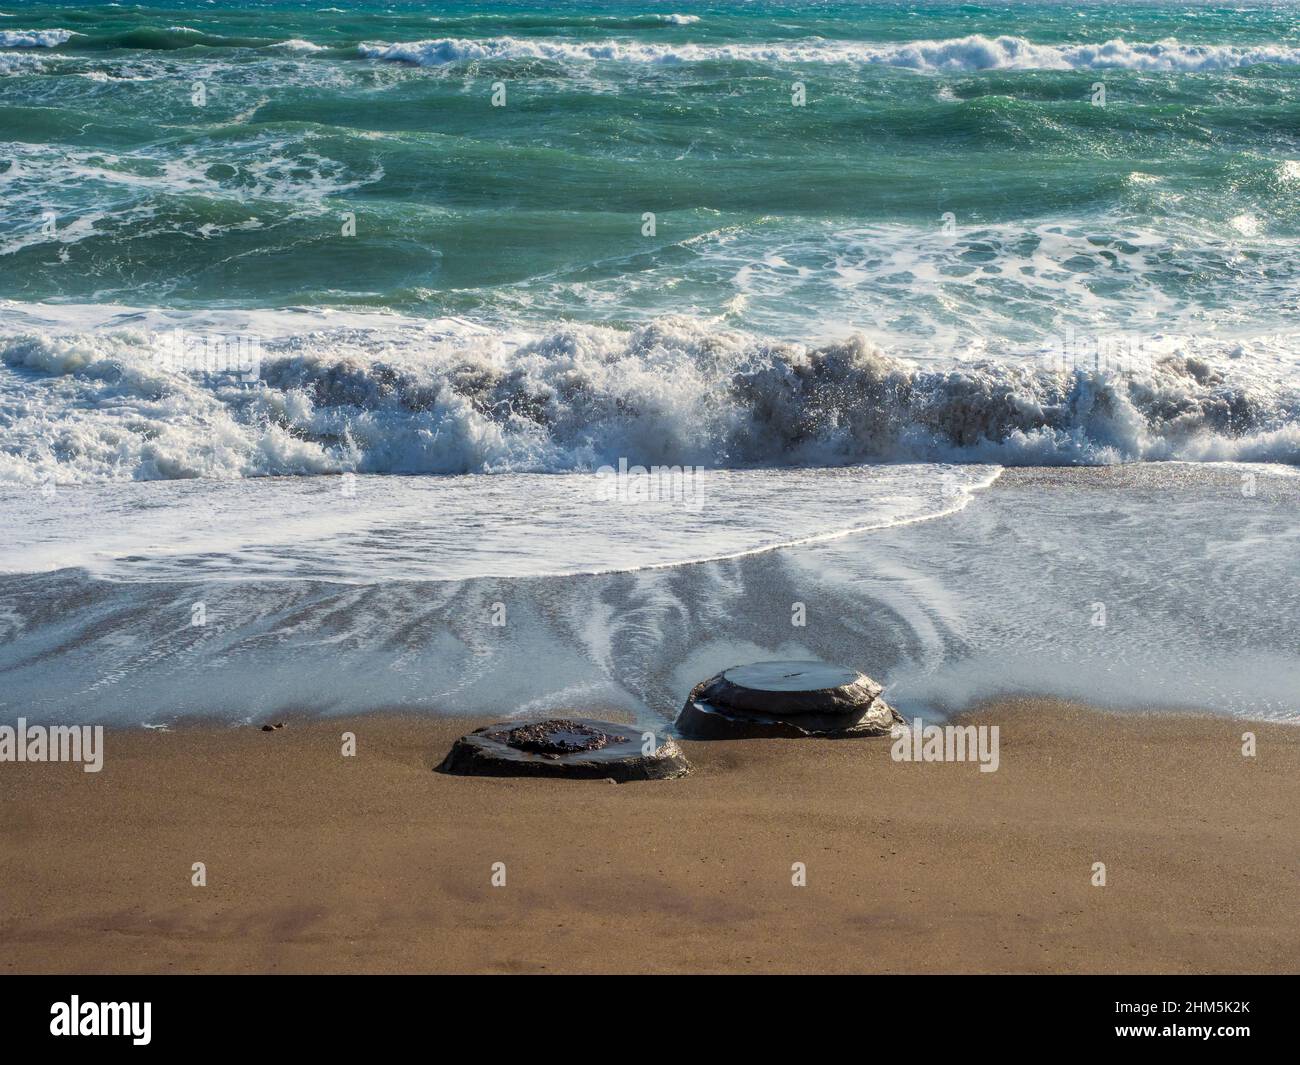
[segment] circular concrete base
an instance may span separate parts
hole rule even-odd
[[[442,772],[464,775],[564,777],[574,779],[611,779],[618,781],[669,779],[685,775],[691,769],[677,744],[670,738],[657,742],[652,754],[644,754],[641,728],[586,718],[536,718],[503,722],[481,728],[459,738],[438,768]]]
[[[677,731],[686,738],[703,739],[809,736],[831,738],[887,735],[901,719],[880,697],[882,687],[870,678],[847,667],[812,661],[759,662],[730,668],[694,687],[676,721]]]

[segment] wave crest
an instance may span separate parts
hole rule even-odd
[[[49,29],[45,30],[0,30],[0,48],[55,48],[67,42],[73,36],[73,32],[65,29]]]
[[[174,372],[161,357],[166,334],[125,331],[58,336],[33,333],[0,339],[0,420],[7,426],[0,452],[0,478],[20,481],[226,477],[340,472],[447,473],[589,470],[627,455],[633,462],[728,467],[755,465],[829,466],[869,461],[944,461],[1039,465],[1158,459],[1234,459],[1300,463],[1300,402],[1295,393],[1243,383],[1203,358],[1180,352],[1160,356],[1141,372],[1080,372],[1037,363],[970,362],[937,369],[894,360],[861,337],[815,348],[770,343],[687,319],[665,319],[628,332],[582,325],[527,339],[478,331],[436,338],[425,327],[345,329],[267,338],[255,387]]]
[[[1247,46],[1219,44],[1190,44],[1171,39],[1148,43],[1129,43],[1119,38],[1093,44],[1035,44],[1022,37],[973,35],[963,38],[882,43],[814,39],[773,43],[692,44],[616,40],[581,42],[509,37],[479,39],[443,38],[400,43],[366,42],[357,47],[363,57],[434,67],[465,61],[494,60],[609,61],[651,63],[717,62],[840,63],[889,66],[924,72],[960,72],[994,70],[1077,70],[1119,68],[1147,71],[1211,71],[1265,64],[1294,65],[1300,63],[1300,48],[1278,44]]]

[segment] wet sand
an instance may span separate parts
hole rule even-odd
[[[1117,715],[1027,700],[984,707],[967,721],[1001,726],[1001,768],[982,774],[975,764],[896,764],[888,740],[683,742],[696,771],[683,780],[627,784],[449,777],[432,771],[455,737],[477,722],[397,716],[297,721],[276,732],[222,726],[108,732],[104,771],[89,775],[74,765],[0,764],[0,972],[1300,972],[1300,728],[1203,717]],[[1242,757],[1241,735],[1256,733],[1258,756]],[[357,756],[339,753],[344,731],[357,734]],[[206,863],[207,886],[191,885],[194,862]],[[794,862],[806,864],[807,887],[792,886]],[[1105,862],[1107,886],[1092,886],[1094,862]],[[505,886],[491,885],[497,862],[505,863]]]

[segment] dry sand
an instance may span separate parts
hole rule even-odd
[[[895,764],[885,740],[683,743],[696,771],[685,780],[629,784],[451,777],[432,772],[454,737],[477,723],[447,719],[373,716],[345,721],[292,721],[280,732],[214,727],[109,732],[104,771],[89,775],[74,765],[0,764],[0,970],[11,972],[1239,972],[1300,971],[1300,728],[1198,717],[1118,715],[1025,701],[986,707],[970,719],[1001,726],[1001,769],[981,774],[974,764]],[[1258,756],[1242,757],[1241,734],[1249,728],[1258,735]],[[345,730],[357,735],[357,757],[339,755]],[[793,862],[807,863],[807,887],[791,885]],[[192,863],[206,863],[207,887],[191,886]],[[1108,885],[1092,887],[1092,865],[1105,862]],[[506,886],[490,885],[494,862],[506,863]]]

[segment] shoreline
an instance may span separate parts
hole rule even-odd
[[[0,764],[3,803],[0,927],[6,972],[1279,972],[1300,970],[1300,858],[1294,843],[1300,732],[1281,723],[1187,714],[1114,712],[1036,698],[987,704],[952,721],[1001,726],[1001,765],[987,774],[974,764],[893,762],[887,739],[680,742],[695,769],[682,780],[629,783],[455,777],[433,772],[455,737],[486,720],[387,714],[308,719],[285,716],[282,731],[187,722],[165,730],[109,729],[103,771],[87,775],[79,765]],[[1255,757],[1240,753],[1244,730],[1258,737]],[[344,731],[356,735],[357,756],[341,757]],[[1095,861],[1106,862],[1107,886],[1091,885]],[[807,887],[792,885],[793,862],[806,864]],[[490,884],[494,862],[506,863],[506,885]],[[206,886],[192,886],[192,864],[205,863]]]
[[[993,697],[1039,694],[1102,706],[1223,707],[1244,718],[1299,720],[1300,662],[1294,651],[1294,599],[1276,574],[1288,572],[1297,480],[1259,472],[1247,487],[1240,471],[1149,464],[1115,470],[1010,469],[949,516],[724,561],[568,577],[458,577],[462,569],[512,554],[531,566],[564,536],[569,554],[640,557],[656,543],[654,512],[641,516],[638,545],[628,545],[622,507],[542,521],[525,536],[506,520],[523,498],[539,510],[546,500],[498,492],[512,483],[489,478],[447,509],[463,516],[463,530],[416,508],[395,524],[387,519],[387,479],[361,483],[354,501],[340,507],[330,491],[315,490],[309,507],[289,507],[289,526],[261,528],[249,517],[235,547],[184,539],[204,527],[208,489],[198,485],[184,515],[164,519],[127,491],[114,503],[154,537],[110,564],[121,580],[75,570],[0,577],[9,612],[0,622],[4,708],[67,723],[155,722],[233,715],[259,722],[292,713],[372,713],[383,708],[477,716],[537,705],[621,708],[658,722],[700,680],[739,662],[775,659],[847,662],[889,685],[891,703],[903,713],[959,711]],[[903,470],[845,479],[834,495],[855,507],[876,499],[890,513],[913,513],[944,504],[942,470],[907,466]],[[753,528],[773,527],[819,490],[789,495],[779,478],[778,510]],[[236,499],[216,509],[273,517],[277,497],[251,488],[252,509]],[[697,554],[710,537],[708,523],[678,529],[675,542]],[[52,517],[43,501],[27,512],[37,531]],[[472,533],[475,526],[503,529],[494,541]],[[101,542],[91,522],[83,542]],[[59,512],[79,512],[70,496]],[[175,528],[184,541],[166,549]]]

